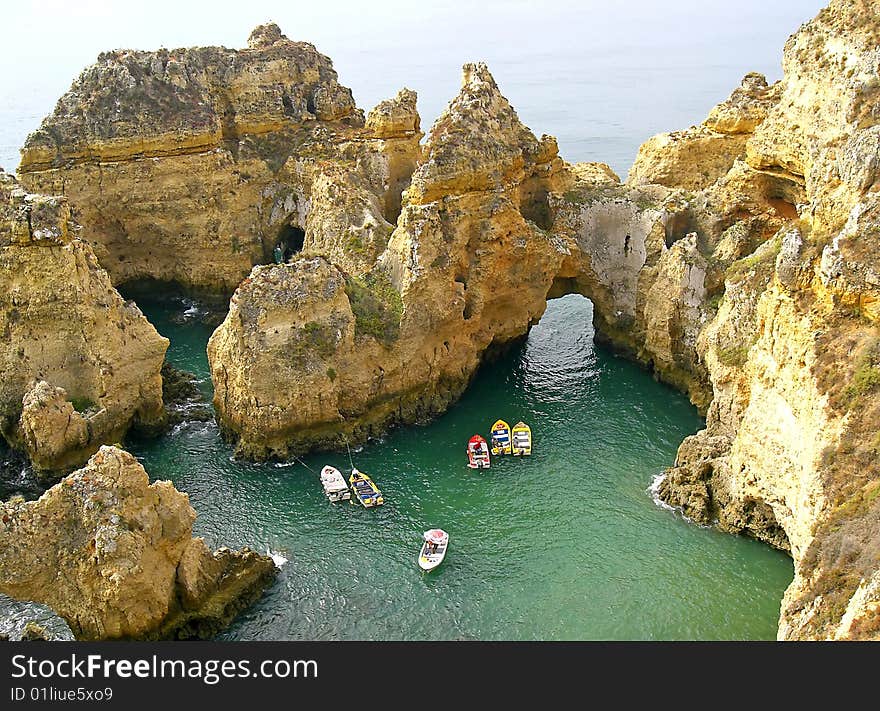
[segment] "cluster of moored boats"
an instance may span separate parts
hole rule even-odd
[[[347,500],[353,503],[358,502],[366,508],[371,508],[384,504],[384,498],[380,490],[369,476],[353,467],[348,482],[337,468],[327,464],[320,472],[320,478],[326,497],[332,502]],[[449,541],[449,535],[441,529],[432,529],[423,533],[423,544],[418,559],[419,567],[428,572],[439,566],[445,556]]]
[[[356,468],[352,469],[348,482],[339,470],[327,464],[320,472],[320,479],[326,496],[332,502],[347,500],[351,501],[354,493],[356,501],[366,508],[375,507],[384,504],[384,498],[380,490],[369,476]]]
[[[479,434],[475,434],[469,441],[467,446],[468,464],[469,468],[489,468],[491,463],[490,452],[491,445],[491,456],[511,455],[516,456],[529,456],[532,452],[532,435],[530,427],[520,420],[512,429],[505,420],[497,420],[492,427],[489,442]]]
[[[359,503],[366,508],[373,508],[384,504],[384,497],[375,483],[368,475],[353,467],[348,481],[336,467],[327,464],[320,472],[320,480],[327,498],[332,502],[347,500],[351,503]],[[530,456],[532,449],[532,436],[530,427],[520,420],[512,429],[504,420],[498,420],[493,424],[490,436],[492,455]],[[418,559],[419,568],[428,572],[439,566],[445,557],[449,543],[449,534],[441,529],[430,529],[423,534],[423,542]],[[490,464],[490,447],[485,438],[477,434],[469,440],[467,450],[469,468],[488,468]]]

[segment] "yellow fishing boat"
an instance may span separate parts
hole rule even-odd
[[[352,488],[358,500],[364,507],[369,508],[384,504],[384,498],[378,488],[370,477],[366,474],[354,468],[349,479]]]
[[[531,455],[532,445],[532,435],[530,427],[520,420],[513,428],[512,433],[512,452],[514,456],[526,456]]]
[[[511,432],[508,423],[502,420],[497,420],[492,427],[491,436],[491,453],[496,456],[504,454],[512,454],[511,443]]]

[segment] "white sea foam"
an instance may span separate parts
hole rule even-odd
[[[287,558],[280,553],[275,551],[271,551],[268,547],[267,549],[267,553],[272,559],[276,567],[280,569],[288,562],[288,558]]]
[[[699,523],[686,515],[681,507],[671,505],[661,499],[659,493],[660,486],[666,477],[666,473],[660,473],[653,477],[651,485],[645,491],[650,495],[654,503],[659,507],[677,514],[689,523],[693,524],[702,528],[711,528],[712,526]]]
[[[671,511],[681,513],[681,510],[668,504],[660,498],[659,491],[661,485],[667,476],[666,473],[659,473],[653,477],[651,485],[645,491],[650,495],[655,504],[659,507]]]

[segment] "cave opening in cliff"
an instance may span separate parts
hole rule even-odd
[[[305,231],[297,226],[288,224],[281,228],[274,250],[274,258],[276,262],[287,262],[303,249],[305,238]]]

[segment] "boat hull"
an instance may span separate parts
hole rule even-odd
[[[472,469],[486,469],[490,468],[490,464],[485,461],[471,461],[467,466]]]
[[[369,476],[354,469],[349,479],[354,496],[357,501],[366,508],[372,508],[384,504],[384,498],[381,492]]]
[[[532,452],[532,435],[530,427],[523,422],[519,422],[514,427],[512,431],[512,452],[514,456],[530,456]]]
[[[349,500],[351,495],[348,484],[339,470],[331,466],[327,465],[322,470],[320,476],[321,483],[325,494],[329,501],[333,503],[344,500]]]
[[[444,561],[448,547],[448,543],[442,547],[442,551],[427,556],[425,553],[426,546],[424,544],[423,546],[418,559],[418,564],[421,569],[426,572],[429,572],[437,568]]]
[[[495,456],[504,455],[508,455],[512,453],[511,431],[509,426],[504,420],[498,420],[493,425],[490,438],[491,444],[491,454]]]
[[[467,448],[468,467],[474,469],[485,468],[489,468],[490,464],[490,460],[489,449],[485,439],[479,435],[475,435],[469,440]]]

